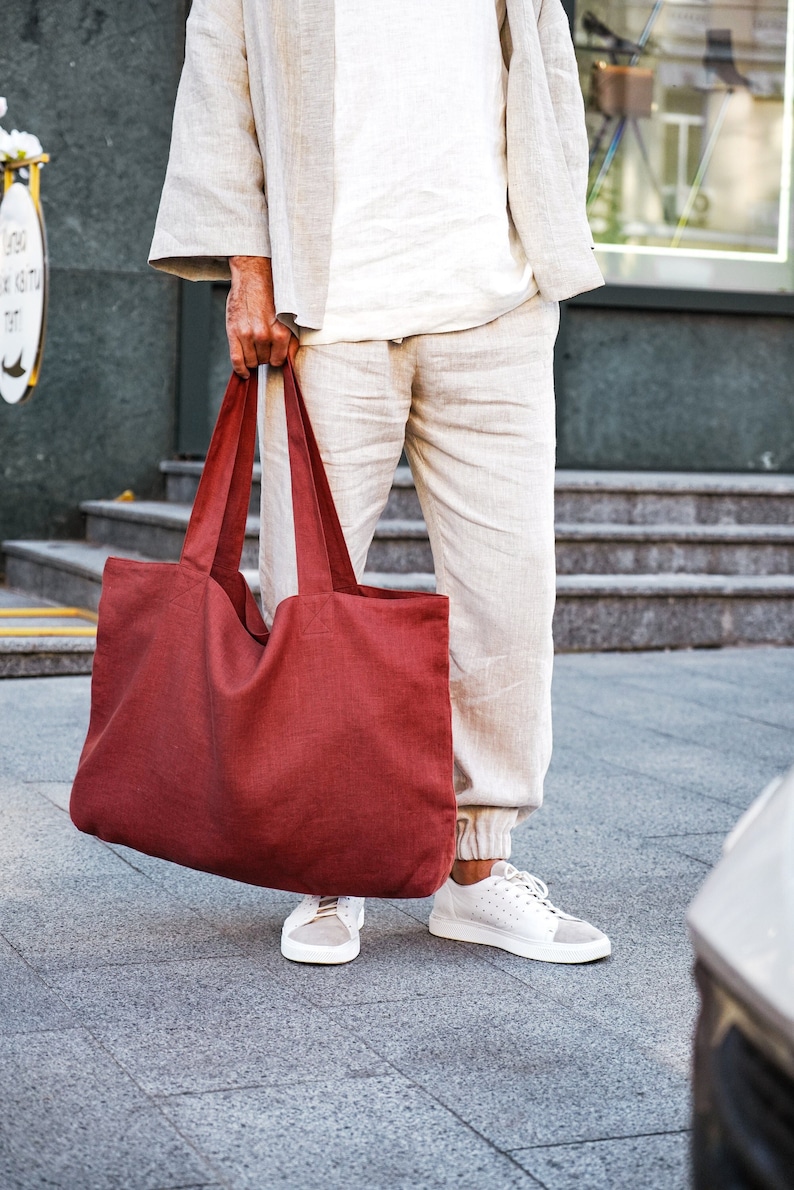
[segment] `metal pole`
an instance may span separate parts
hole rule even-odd
[[[675,248],[679,247],[683,233],[693,209],[718,138],[727,110],[728,105],[733,94],[733,89],[728,89],[724,94],[721,106],[713,128],[710,134],[674,235],[670,247]]]
[[[622,117],[619,122],[606,153],[605,157],[587,200],[586,206],[588,211],[596,199],[621,142],[626,124],[626,117]],[[637,46],[644,49],[663,6],[665,0],[656,0],[641,34],[637,41]],[[630,60],[630,65],[636,65],[640,58],[640,53],[634,53]]]

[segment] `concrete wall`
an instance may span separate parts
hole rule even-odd
[[[558,463],[561,468],[592,469],[733,472],[794,472],[794,319],[788,315],[604,307],[565,302],[555,356],[558,411]],[[214,422],[230,369],[224,326],[225,286],[213,286],[209,336],[206,340],[208,425]]]
[[[53,159],[41,176],[52,272],[49,329],[40,386],[26,405],[12,408],[0,401],[0,537],[63,535],[79,531],[78,502],[88,497],[113,496],[129,486],[142,496],[158,489],[157,462],[173,450],[178,302],[178,282],[149,270],[146,259],[167,156],[172,110],[182,51],[184,8],[180,0],[150,0],[146,4],[106,0],[2,0],[0,7],[0,90],[10,105],[4,124],[36,133]]]
[[[577,468],[727,471],[794,471],[794,319],[784,316],[613,309],[571,305],[566,308],[557,349],[559,466]]]
[[[558,411],[558,463],[561,468],[682,471],[794,472],[794,320],[788,315],[715,313],[609,308],[565,303],[555,358]],[[226,287],[214,285],[208,343],[208,424],[214,421],[230,370],[224,325]]]

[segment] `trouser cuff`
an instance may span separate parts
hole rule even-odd
[[[465,806],[458,806],[457,829],[457,858],[463,860],[508,859],[511,853],[511,832],[518,819],[519,807]]]

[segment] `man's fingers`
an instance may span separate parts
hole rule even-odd
[[[276,321],[269,324],[256,323],[252,324],[230,302],[227,307],[227,332],[233,369],[243,378],[247,378],[251,371],[259,365],[282,366],[288,357],[293,362],[299,346],[299,341],[286,326]]]
[[[243,351],[243,356],[246,367],[252,370],[256,368],[260,362],[268,362],[260,359],[258,349],[252,333],[249,329],[245,334],[241,336],[241,343]]]
[[[274,366],[282,366],[289,357],[292,362],[299,343],[297,339],[287,327],[279,323],[273,330],[273,344],[271,352],[270,363]]]
[[[258,364],[267,364],[273,362],[273,338],[270,328],[260,326],[254,328],[252,336],[253,342],[253,346]]]
[[[275,367],[279,367],[283,365],[287,357],[288,343],[280,341],[273,343],[270,358],[270,363]]]
[[[231,364],[234,372],[244,379],[248,379],[250,374],[245,362],[243,348],[238,338],[229,334],[229,344]]]

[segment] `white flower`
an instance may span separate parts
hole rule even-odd
[[[0,96],[0,118],[4,117],[7,111],[7,102],[5,97]]]
[[[41,155],[42,151],[41,143],[35,135],[14,129],[10,133],[0,128],[0,159],[15,160],[23,160]]]

